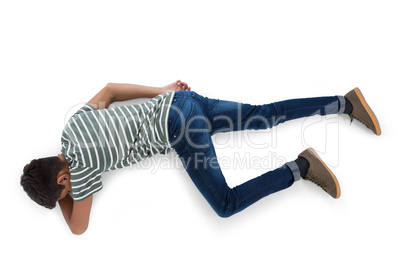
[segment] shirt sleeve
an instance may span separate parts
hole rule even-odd
[[[84,104],[74,115],[76,115],[83,112],[87,112],[91,111],[96,110],[93,106],[88,103]]]
[[[99,169],[87,167],[74,167],[70,169],[70,179],[72,190],[72,196],[74,201],[81,201],[87,198],[93,194],[99,191],[103,188],[102,181],[102,173]]]

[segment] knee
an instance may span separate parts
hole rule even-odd
[[[228,218],[235,214],[236,213],[236,209],[233,203],[227,202],[223,203],[225,204],[221,204],[217,206],[214,206],[213,208],[217,215],[222,218]]]
[[[218,198],[215,194],[212,198],[207,198],[209,203],[217,215],[222,218],[228,218],[235,214],[236,213],[241,210],[241,204],[239,204],[238,199],[237,193],[234,189],[230,189],[228,186],[227,189],[221,193]]]
[[[234,214],[234,213],[227,211],[216,211],[217,215],[222,218],[228,218]]]

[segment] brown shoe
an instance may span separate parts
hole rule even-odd
[[[333,173],[322,160],[315,151],[314,149],[308,148],[302,152],[299,156],[305,158],[309,163],[309,168],[307,174],[303,179],[311,181],[319,186],[330,195],[335,199],[339,198],[341,194],[340,187],[339,183],[336,177]]]
[[[381,131],[379,123],[376,116],[370,107],[367,103],[360,90],[356,87],[344,96],[349,100],[353,107],[352,113],[350,114],[351,122],[355,119],[361,122],[365,125],[377,135],[381,135]]]

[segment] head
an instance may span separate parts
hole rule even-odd
[[[58,156],[35,159],[25,166],[23,170],[23,174],[21,176],[21,185],[30,198],[38,204],[50,209],[55,207],[57,201],[66,197],[71,190],[69,167],[64,155],[60,154]]]

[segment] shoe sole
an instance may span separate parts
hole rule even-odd
[[[326,170],[330,173],[332,178],[335,183],[337,192],[337,196],[333,198],[338,199],[341,195],[341,191],[339,183],[335,175],[334,174],[328,167],[324,162],[319,156],[314,149],[310,148],[307,149],[307,150],[317,157],[318,160],[322,163]]]
[[[380,127],[379,122],[376,116],[366,101],[364,97],[359,88],[356,87],[354,90],[358,98],[361,102],[364,108],[365,108],[374,124],[375,129],[375,133],[378,137],[379,136],[381,135],[381,131]]]

